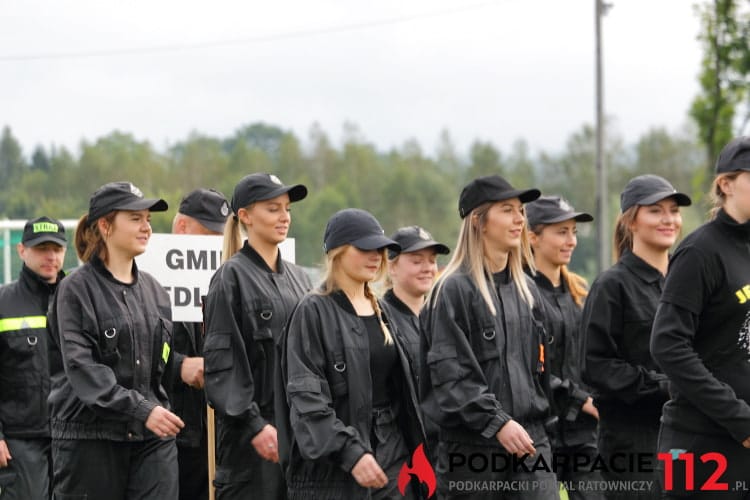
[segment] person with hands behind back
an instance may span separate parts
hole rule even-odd
[[[534,283],[523,271],[524,256],[531,261],[523,204],[541,196],[537,189],[515,189],[502,177],[495,175],[474,179],[464,187],[459,199],[459,212],[462,222],[453,256],[431,293],[420,317],[422,330],[420,390],[423,411],[439,424],[437,459],[438,498],[460,498],[483,499],[497,498],[558,499],[556,476],[550,471],[530,470],[512,466],[515,454],[531,470],[538,454],[551,464],[550,444],[544,427],[551,411],[547,396],[548,382],[544,362],[543,302]],[[462,489],[455,485],[472,485],[484,481],[521,485],[521,489],[499,491]]]
[[[179,468],[180,500],[209,500],[208,474],[206,404],[204,390],[203,328],[201,322],[175,322],[174,327],[174,368],[169,391],[170,400],[174,408],[174,412],[182,418],[186,426],[177,437],[177,444]],[[172,234],[199,235],[222,235],[230,209],[227,201],[223,194],[215,190],[200,188],[190,192],[181,200],[178,211],[173,220]]]
[[[716,164],[716,175],[711,190],[714,206],[712,219],[688,235],[680,244],[672,258],[653,327],[651,346],[653,357],[669,378],[671,386],[671,398],[664,406],[658,443],[660,478],[664,498],[737,499],[748,498],[747,482],[750,460],[750,136],[733,138],[722,150]]]
[[[249,498],[275,500],[285,498],[285,488],[280,467],[276,417],[274,410],[274,376],[277,360],[276,346],[291,313],[299,300],[311,287],[310,279],[301,268],[282,259],[279,245],[286,239],[292,219],[291,204],[306,198],[307,188],[303,185],[285,185],[273,174],[255,173],[243,177],[235,186],[231,202],[232,217],[226,223],[224,236],[223,263],[212,278],[206,299],[204,320],[206,333],[204,345],[205,385],[208,403],[215,409],[217,429],[217,464],[215,481],[217,500],[229,500]],[[247,234],[247,240],[242,243],[240,228]]]
[[[335,213],[328,221],[325,231],[326,270],[321,288],[303,297],[291,318],[283,347],[286,355],[281,369],[289,411],[290,435],[284,436],[289,450],[286,472],[290,500],[324,499],[329,500],[418,498],[421,494],[415,480],[401,493],[397,486],[400,469],[416,447],[424,441],[424,433],[405,347],[371,288],[371,283],[385,274],[386,249],[400,250],[399,244],[384,235],[382,227],[371,214],[363,210],[350,208]]]
[[[170,369],[172,329],[170,300],[164,289],[152,276],[137,269],[135,257],[144,252],[151,235],[150,212],[168,210],[165,200],[144,198],[142,192],[130,182],[111,182],[100,187],[90,198],[89,211],[80,218],[75,237],[75,248],[83,264],[61,282],[49,313],[51,390],[49,398],[54,472],[53,497],[57,499],[86,498],[125,500],[153,498],[178,500],[177,457],[174,437],[185,424],[170,409],[162,378]]]

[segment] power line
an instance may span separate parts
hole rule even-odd
[[[0,62],[75,59],[132,55],[154,54],[205,49],[230,46],[256,44],[285,40],[305,38],[360,30],[405,23],[481,9],[497,3],[497,1],[486,1],[480,3],[422,13],[337,26],[333,26],[251,37],[180,44],[171,44],[137,47],[81,51],[36,53],[11,55],[0,55]]]

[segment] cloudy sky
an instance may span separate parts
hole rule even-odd
[[[416,138],[427,154],[432,154],[441,130],[448,129],[461,152],[475,139],[490,141],[505,149],[522,137],[536,150],[559,151],[570,134],[594,119],[594,0],[262,0],[170,0],[92,1],[26,0],[3,2],[0,35],[0,126],[9,125],[28,153],[34,145],[65,145],[75,150],[81,138],[91,140],[117,129],[151,141],[159,150],[184,138],[192,131],[224,138],[243,125],[261,120],[293,131],[304,140],[315,122],[338,144],[345,121],[357,124],[365,138],[383,150]],[[674,132],[687,124],[687,109],[696,91],[701,52],[696,36],[700,27],[691,0],[610,0],[614,4],[603,23],[606,112],[614,118],[617,132],[631,143],[651,127],[663,126]]]

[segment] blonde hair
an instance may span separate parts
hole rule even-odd
[[[108,258],[106,243],[96,221],[91,225],[88,220],[88,213],[81,215],[78,223],[74,237],[74,245],[78,258],[84,263],[89,262],[94,255],[99,256],[102,261],[106,262]],[[113,211],[106,215],[101,217],[111,226],[113,226],[117,211]]]
[[[455,249],[452,257],[433,289],[436,298],[438,297],[444,283],[448,277],[460,270],[466,270],[475,284],[493,316],[497,313],[489,288],[494,285],[490,263],[484,252],[482,230],[486,226],[488,213],[491,207],[496,202],[489,202],[476,207],[463,219]],[[526,280],[526,276],[523,270],[524,262],[527,262],[530,269],[535,272],[526,225],[524,224],[521,231],[521,244],[519,248],[510,250],[508,256],[508,268],[512,279],[519,291],[523,300],[528,304],[530,308],[534,306],[534,299]],[[471,222],[476,216],[476,223]]]
[[[622,255],[627,251],[632,251],[633,247],[633,235],[631,225],[635,222],[640,205],[633,205],[625,211],[620,214],[616,220],[613,238],[613,255],[615,260],[619,260]]]
[[[335,291],[341,290],[336,278],[340,257],[352,246],[347,244],[333,249],[327,253],[325,263],[325,268],[322,281],[322,290],[317,293],[324,295],[329,295]],[[364,289],[365,295],[370,301],[380,324],[384,337],[384,344],[389,345],[393,343],[392,335],[384,321],[382,312],[379,305],[377,297],[370,287],[369,282],[364,282]],[[380,266],[372,282],[377,281],[382,278],[385,273],[387,256],[385,249],[378,250],[382,255]]]
[[[712,207],[709,211],[709,219],[711,220],[715,219],[719,211],[724,205],[726,201],[726,194],[721,190],[720,182],[724,179],[731,181],[735,180],[743,171],[733,171],[719,174],[714,178],[709,194],[710,199],[712,203]]]
[[[224,228],[222,248],[222,262],[226,262],[242,248],[242,237],[241,230],[244,231],[244,225],[239,220],[238,216],[235,213],[233,216],[228,218]]]
[[[588,293],[587,284],[586,280],[581,276],[574,273],[569,270],[567,265],[561,265],[561,280],[565,283],[568,290],[574,301],[578,306],[582,306],[584,300]],[[529,230],[538,236],[539,236],[548,225],[549,224],[538,224]],[[529,262],[524,263],[529,267]]]

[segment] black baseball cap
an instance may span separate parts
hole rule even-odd
[[[361,250],[372,250],[384,248],[400,251],[401,247],[397,242],[385,236],[383,228],[374,216],[365,210],[349,208],[338,211],[328,220],[324,234],[324,249],[325,253],[344,245],[349,244]]]
[[[689,206],[692,202],[689,196],[676,190],[667,180],[662,177],[650,174],[646,174],[634,178],[629,181],[621,194],[620,198],[621,212],[624,212],[635,205],[651,205],[667,198],[674,198],[679,206]]]
[[[200,188],[192,191],[185,196],[182,200],[179,207],[179,213],[192,217],[198,221],[209,230],[220,233],[223,232],[225,223],[230,212],[229,205],[224,195],[217,190],[211,189]]]
[[[166,201],[162,199],[156,199],[144,198],[142,191],[130,182],[124,181],[118,181],[105,184],[96,190],[92,195],[90,199],[88,218],[88,223],[92,224],[101,217],[117,210],[127,210],[131,211],[142,210],[148,210],[154,212],[167,211],[168,205]]]
[[[27,221],[25,225],[21,242],[26,247],[33,247],[50,241],[63,247],[67,246],[67,241],[63,224],[59,221],[49,217],[43,216]]]
[[[590,222],[594,220],[593,216],[584,212],[576,212],[570,204],[560,196],[542,196],[537,199],[529,203],[525,207],[527,220],[530,228],[542,224],[552,224],[573,219],[577,222]]]
[[[278,177],[272,174],[262,173],[254,173],[243,177],[235,186],[231,204],[232,211],[237,214],[238,210],[249,205],[254,202],[272,199],[288,192],[291,203],[304,199],[307,195],[307,188],[301,184],[285,186]]]
[[[724,173],[741,170],[750,171],[750,136],[741,136],[731,140],[728,144],[723,147],[716,163],[716,174]]]
[[[400,251],[389,249],[388,254],[390,259],[394,259],[398,254],[405,253],[416,252],[428,248],[433,248],[439,254],[448,254],[450,251],[449,247],[434,240],[431,234],[421,227],[416,225],[399,228],[390,238],[400,245],[401,249]]]
[[[459,198],[459,213],[461,218],[465,218],[473,209],[486,202],[492,202],[515,198],[519,198],[522,203],[526,203],[537,199],[541,194],[539,190],[534,188],[522,190],[515,189],[510,183],[498,175],[493,175],[476,178],[464,187]]]

